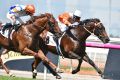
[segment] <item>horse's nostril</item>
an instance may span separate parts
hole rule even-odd
[[[111,40],[108,38],[106,38],[105,41],[107,43]]]

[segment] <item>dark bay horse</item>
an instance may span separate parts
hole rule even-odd
[[[68,29],[65,33],[66,34],[62,35],[61,39],[60,44],[61,51],[64,57],[67,58],[72,59],[76,59],[80,62],[79,63],[76,69],[75,68],[72,72],[72,74],[78,73],[76,72],[80,71],[81,64],[83,60],[85,61],[95,68],[99,74],[102,74],[102,72],[89,57],[86,52],[85,49],[86,51],[86,45],[85,47],[86,41],[86,39],[92,34],[96,35],[103,43],[108,43],[110,39],[109,38],[106,32],[105,28],[99,19],[95,18],[93,19],[88,19],[81,21],[81,23],[77,26],[73,28]],[[54,54],[58,55],[57,51],[55,46],[52,46],[48,45],[47,47],[49,51],[53,53]],[[35,68],[35,71],[37,67],[40,61],[41,60],[37,59],[33,62],[32,67],[33,71]],[[34,77],[36,77],[36,74],[38,73],[33,73]]]
[[[61,78],[57,73],[55,70],[56,67],[45,55],[47,52],[46,48],[42,49],[41,50],[40,46],[44,46],[45,45],[42,41],[42,40],[40,41],[40,39],[39,35],[42,31],[46,29],[47,30],[53,32],[59,31],[57,29],[58,25],[56,20],[55,19],[52,14],[48,13],[44,13],[46,14],[42,14],[38,16],[34,16],[31,21],[31,18],[26,24],[20,25],[22,26],[18,29],[19,30],[12,33],[12,38],[8,38],[4,37],[0,32],[0,45],[4,48],[10,51],[10,50],[12,51],[19,52],[23,55],[28,55],[33,56],[38,59],[42,60],[44,64],[52,73],[52,74],[58,78]],[[41,42],[43,44],[40,44],[38,43]],[[39,39],[39,42],[38,41]]]

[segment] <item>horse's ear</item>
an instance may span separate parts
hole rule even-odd
[[[99,24],[95,23],[95,27],[96,26]]]

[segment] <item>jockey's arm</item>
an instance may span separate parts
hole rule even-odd
[[[34,15],[29,15],[32,20],[34,19],[33,16]]]
[[[12,24],[13,26],[16,22],[16,20],[15,16],[11,16],[11,18],[13,21],[12,20]]]
[[[72,24],[66,19],[63,19],[63,23],[68,26]]]

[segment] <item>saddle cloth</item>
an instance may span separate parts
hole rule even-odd
[[[57,46],[57,45],[53,38],[54,36],[51,32],[47,32],[46,38],[47,37],[49,37],[49,41],[48,41],[47,45],[56,46]],[[58,40],[59,45],[60,44],[61,38],[61,36]]]
[[[8,38],[9,32],[9,31],[10,30],[6,29],[3,34],[2,30],[0,30],[0,32],[4,37]],[[12,40],[12,35],[15,30],[13,29],[10,35],[10,39]]]

